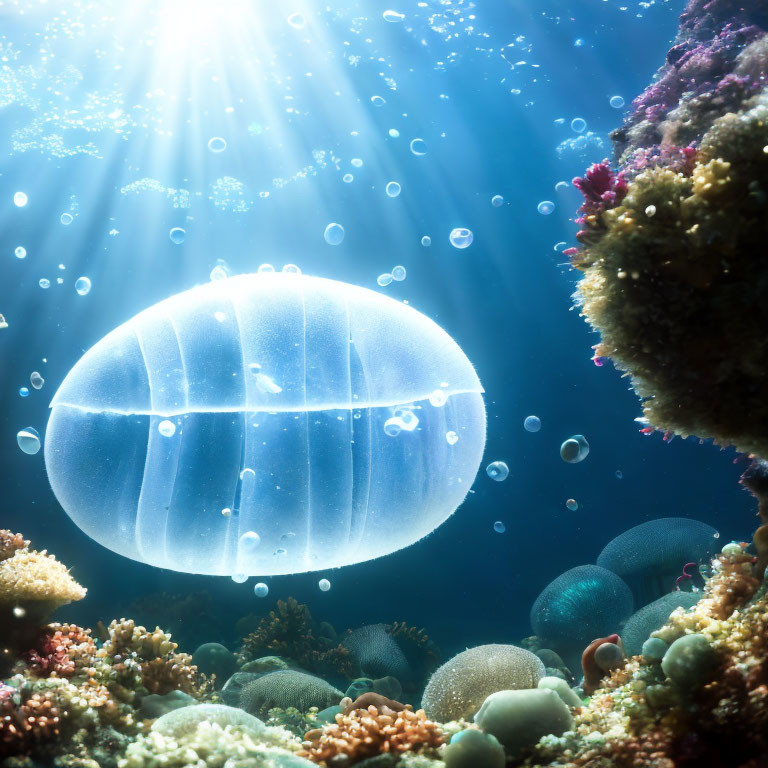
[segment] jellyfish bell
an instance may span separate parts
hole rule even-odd
[[[263,576],[329,569],[387,555],[426,536],[452,514],[469,491],[482,459],[486,426],[481,384],[468,358],[445,331],[411,307],[379,293],[340,282],[293,273],[266,272],[213,281],[160,302],[115,329],[90,349],[68,374],[53,399],[45,440],[45,462],[52,488],[65,511],[88,536],[117,553],[152,565],[190,573]],[[413,427],[389,436],[384,425],[394,417]],[[446,398],[438,408],[429,398],[438,388]],[[259,547],[238,546],[246,533],[246,542],[259,540]],[[446,434],[461,436],[449,444]]]

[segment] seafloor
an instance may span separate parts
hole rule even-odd
[[[85,591],[53,555],[37,551],[18,533],[0,530],[0,760],[3,766],[168,767],[410,766],[428,768],[501,768],[506,765],[683,768],[768,766],[768,500],[767,293],[765,250],[768,235],[768,4],[763,0],[690,0],[665,62],[613,136],[616,154],[574,181],[585,198],[578,218],[580,246],[567,253],[581,277],[578,296],[582,314],[600,335],[594,362],[608,359],[628,374],[643,405],[647,431],[703,438],[736,448],[750,460],[741,482],[754,497],[758,516],[752,542],[728,543],[717,553],[709,526],[667,518],[632,529],[608,544],[595,565],[569,570],[543,591],[531,614],[535,634],[514,645],[480,645],[445,661],[425,630],[396,622],[338,630],[290,598],[265,618],[241,620],[237,649],[208,642],[185,654],[162,628],[148,629],[125,617],[90,629],[48,621],[53,611],[83,598]],[[690,592],[683,576],[672,594],[659,592],[660,572],[681,558],[702,562],[703,590]],[[627,616],[633,592],[639,611]]]

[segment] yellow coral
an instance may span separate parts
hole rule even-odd
[[[21,549],[14,552],[13,556],[0,562],[0,605],[14,605],[29,602],[45,602],[57,607],[73,601],[84,599],[87,590],[74,580],[65,566],[44,551],[40,552],[25,549]]]

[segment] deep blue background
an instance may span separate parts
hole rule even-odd
[[[730,452],[677,440],[668,445],[637,433],[638,401],[615,371],[590,363],[592,336],[570,301],[576,278],[552,247],[558,240],[572,242],[577,193],[555,193],[554,184],[583,170],[585,157],[559,158],[554,148],[570,136],[569,120],[580,115],[603,136],[619,123],[620,113],[607,103],[618,92],[628,101],[645,87],[673,39],[682,2],[659,3],[637,18],[637,4],[586,0],[479,0],[473,12],[487,39],[465,33],[445,43],[419,19],[412,30],[381,22],[379,3],[317,16],[323,45],[297,45],[275,18],[273,49],[294,74],[313,70],[313,78],[294,79],[291,93],[302,114],[285,117],[284,87],[250,77],[251,61],[265,53],[231,43],[217,68],[223,80],[192,79],[179,86],[174,136],[134,128],[124,137],[105,132],[92,135],[103,157],[52,158],[43,152],[11,153],[11,137],[33,114],[18,103],[0,110],[0,307],[11,326],[0,333],[0,522],[56,553],[89,590],[87,599],[60,614],[88,625],[125,613],[133,599],[159,591],[180,594],[208,590],[216,626],[207,638],[233,640],[236,617],[270,609],[277,598],[293,595],[338,628],[398,619],[425,627],[448,654],[484,642],[515,642],[529,633],[528,612],[537,594],[551,579],[572,566],[593,561],[608,539],[638,522],[662,516],[690,516],[717,526],[724,540],[749,537],[754,513],[749,497],[735,484],[741,469]],[[144,307],[206,279],[217,258],[224,258],[235,272],[254,270],[261,262],[296,263],[306,272],[375,287],[376,275],[403,263],[408,280],[384,289],[432,317],[453,335],[475,365],[485,386],[489,431],[485,463],[502,458],[511,469],[507,482],[495,484],[481,471],[463,507],[427,539],[392,556],[329,573],[331,592],[319,593],[316,573],[270,579],[270,596],[257,601],[249,583],[171,573],[125,560],[91,542],[67,519],[48,487],[42,454],[30,458],[16,448],[16,432],[29,424],[44,432],[48,401],[71,365],[100,337]],[[82,42],[59,39],[52,70],[72,63],[85,74],[81,89],[115,85],[130,106],[145,99],[154,75],[151,62],[137,50],[110,53],[105,60],[127,64],[113,71]],[[206,198],[211,181],[226,174],[271,194],[243,214],[218,211]],[[45,15],[3,18],[5,39],[22,52],[18,64],[36,62]],[[189,211],[175,210],[159,195],[123,196],[119,187],[145,176],[202,193]],[[341,164],[274,190],[269,181],[311,163],[311,148],[331,149]],[[592,453],[584,463],[569,466],[559,459],[559,443],[574,432],[587,435]],[[464,252],[450,247],[447,235],[455,225],[472,228],[476,241]],[[347,228],[343,245],[332,248],[321,239],[326,223],[336,220]],[[32,370],[41,370],[47,385],[24,400],[17,395]],[[523,34],[533,48],[504,51],[509,62],[528,61],[512,70],[497,49]],[[372,59],[352,68],[340,59],[346,42]],[[91,275],[94,288],[86,298],[75,295],[72,282],[79,274]],[[228,151],[213,157],[205,145],[213,134],[227,137]],[[407,143],[417,135],[428,141],[429,153],[420,159],[410,154]],[[80,213],[68,228],[58,222],[74,194]],[[538,435],[523,431],[523,418],[533,412],[544,422]],[[382,189],[391,178],[403,184],[402,196],[390,201]],[[188,238],[180,247],[167,238],[171,226],[185,226]],[[542,198],[557,202],[556,214],[544,218],[535,209]],[[21,210],[10,203],[17,188],[28,192],[31,202]],[[43,292],[36,282],[62,275],[66,283]],[[369,16],[362,33],[350,34],[350,18]],[[254,120],[271,129],[255,138],[245,128]],[[380,71],[396,78],[398,91],[385,90]],[[379,110],[368,101],[377,92],[388,99]],[[19,243],[30,253],[22,262],[12,252]],[[494,193],[506,198],[501,209],[489,205]],[[576,513],[564,507],[569,496],[580,501]],[[352,156],[366,160],[362,170],[349,167]],[[420,247],[422,234],[432,235],[432,248]],[[196,640],[192,617],[183,636]],[[355,172],[354,184],[341,183],[345,171]],[[496,519],[506,524],[504,535],[492,531]],[[397,7],[415,13],[415,1]]]

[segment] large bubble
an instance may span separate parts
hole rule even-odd
[[[129,558],[176,570],[204,574],[271,575],[327,569],[375,558],[412,544],[439,526],[464,499],[478,470],[485,442],[485,417],[481,386],[473,367],[456,343],[430,319],[404,304],[373,291],[326,279],[272,272],[216,280],[156,304],[105,336],[74,366],[55,395],[45,440],[46,467],[55,495],[76,524],[99,543]],[[388,420],[407,411],[418,418],[417,428],[390,436],[383,427]],[[237,547],[243,535],[251,532],[260,538],[258,548]],[[438,408],[430,402],[430,395],[440,388],[447,398]],[[157,426],[167,420],[177,427],[171,435],[163,435]]]

